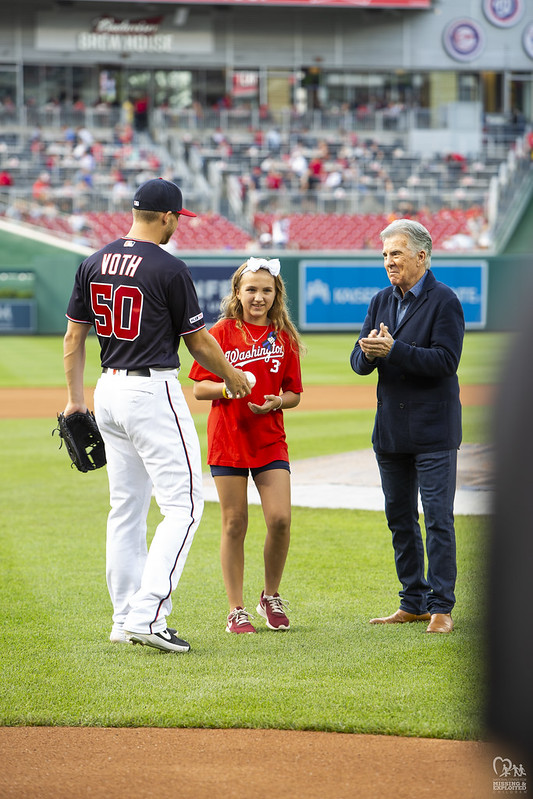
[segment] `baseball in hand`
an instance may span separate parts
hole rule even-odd
[[[249,383],[251,388],[253,388],[256,382],[256,377],[252,372],[248,371],[244,371],[243,373],[246,377]],[[233,397],[232,393],[228,389],[224,383],[223,392],[223,396],[228,399],[232,399]]]

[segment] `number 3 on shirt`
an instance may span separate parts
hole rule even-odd
[[[104,337],[110,337],[114,334],[117,339],[132,341],[137,338],[140,332],[143,301],[143,295],[137,287],[131,286],[119,286],[114,289],[113,284],[105,284],[91,283],[91,303],[93,312],[95,316],[95,329],[97,334]]]
[[[270,372],[273,373],[277,373],[279,370],[281,364],[281,360],[275,359],[271,361],[272,367],[271,365]]]

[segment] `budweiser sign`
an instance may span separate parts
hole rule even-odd
[[[106,15],[95,20],[93,25],[92,32],[97,34],[128,35],[136,35],[149,36],[157,33],[163,17],[131,20],[127,19],[117,19]]]

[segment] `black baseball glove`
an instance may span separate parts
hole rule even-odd
[[[67,416],[62,412],[57,415],[58,425],[52,432],[52,434],[59,430],[61,441],[60,449],[63,441],[73,464],[80,472],[85,472],[103,467],[106,463],[105,447],[93,413],[88,410],[84,413],[76,412]]]

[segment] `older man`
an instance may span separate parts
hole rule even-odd
[[[389,624],[428,621],[427,633],[449,633],[454,629],[451,613],[455,603],[456,555],[453,507],[456,484],[457,450],[461,441],[461,410],[457,372],[464,336],[464,316],[460,302],[453,291],[435,278],[430,270],[432,239],[425,227],[413,220],[402,219],[392,222],[381,234],[384,263],[391,285],[373,297],[359,338],[351,354],[351,366],[356,373],[366,375],[378,368],[377,409],[372,440],[381,477],[387,521],[391,531],[397,574],[401,584],[399,609],[393,615],[371,619],[371,624]],[[423,507],[426,532],[427,574],[418,511],[419,490]]]

